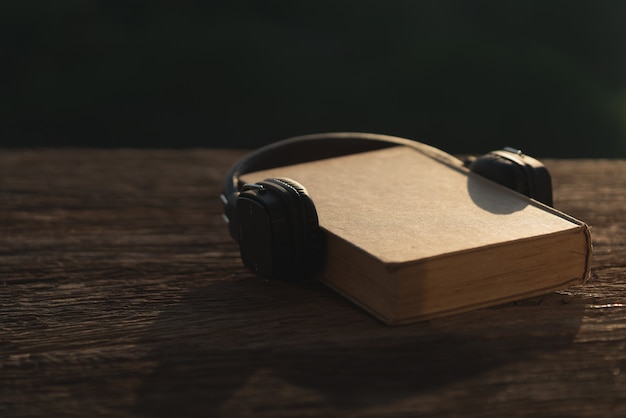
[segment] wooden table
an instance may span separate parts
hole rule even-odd
[[[266,417],[301,416],[598,416],[626,416],[626,160],[547,160],[553,175],[556,207],[591,224],[595,249],[591,279],[587,285],[519,302],[402,327],[387,327],[320,283],[297,285],[255,280],[241,265],[236,244],[230,240],[221,218],[218,197],[224,172],[244,152],[227,150],[3,150],[0,157],[0,417],[45,416],[243,416]]]

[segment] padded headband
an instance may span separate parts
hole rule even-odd
[[[227,173],[223,186],[221,198],[224,208],[223,217],[229,225],[231,236],[237,240],[237,228],[234,224],[236,201],[240,190],[243,185],[240,178],[243,174],[266,169],[323,159],[381,149],[393,146],[409,146],[446,164],[456,167],[463,167],[462,162],[449,154],[430,146],[408,139],[385,135],[367,133],[337,132],[297,136],[267,145],[252,152],[241,159],[232,166]]]

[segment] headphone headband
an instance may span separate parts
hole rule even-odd
[[[246,173],[277,167],[330,158],[376,150],[394,146],[408,146],[449,165],[462,167],[462,162],[447,153],[425,144],[404,138],[378,134],[349,132],[333,132],[298,136],[290,138],[267,145],[252,152],[235,163],[228,171],[224,181],[222,194],[220,197],[223,204],[223,217],[228,224],[231,236],[237,240],[237,228],[234,214],[237,197],[242,186],[240,176]]]

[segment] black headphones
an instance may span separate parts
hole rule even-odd
[[[469,158],[463,163],[443,152],[413,140],[377,134],[345,132],[307,135],[292,138],[270,144],[250,153],[232,166],[226,176],[220,198],[223,205],[223,218],[227,222],[230,234],[239,244],[243,263],[260,277],[290,281],[309,278],[315,275],[323,263],[324,237],[319,227],[316,209],[304,186],[291,179],[283,178],[270,178],[254,184],[243,184],[239,177],[243,174],[270,168],[376,150],[400,145],[412,147],[429,154],[435,158],[455,161],[472,171],[511,189],[551,206],[552,194],[550,174],[542,163],[516,149],[506,148],[475,158]]]

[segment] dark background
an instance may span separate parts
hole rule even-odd
[[[161,147],[254,147],[292,135],[340,130],[377,132],[414,138],[454,153],[480,152],[505,145],[516,146],[539,156],[580,157],[626,157],[626,1],[310,1],[146,1],[44,0],[0,2],[0,46],[4,62],[1,66],[0,146]]]

